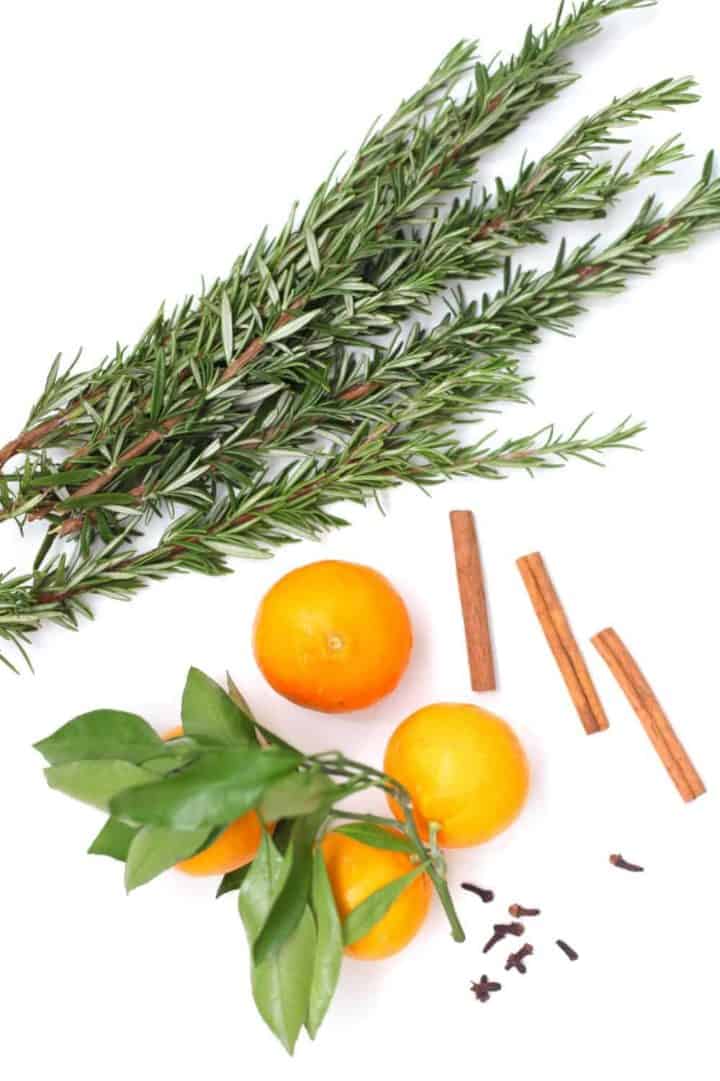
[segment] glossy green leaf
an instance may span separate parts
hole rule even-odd
[[[252,746],[257,744],[253,723],[245,711],[213,680],[196,668],[191,668],[188,674],[182,701],[182,722],[185,735],[225,745],[238,746]]]
[[[326,867],[321,851],[316,848],[313,854],[313,869],[311,893],[311,904],[316,926],[316,947],[306,1027],[310,1036],[314,1039],[323,1021],[335,993],[342,965],[343,945],[342,926],[335,902]]]
[[[206,845],[213,832],[206,829],[185,831],[180,831],[154,826],[144,826],[136,834],[130,846],[126,862],[125,885],[128,892],[151,880],[180,861],[193,855]]]
[[[315,947],[315,926],[311,911],[307,908],[298,926],[280,949],[260,964],[252,964],[252,986],[254,999],[261,1016],[291,1055],[308,1013],[313,972]],[[238,898],[239,908],[251,948],[262,929],[277,894],[282,887],[289,869],[289,860],[279,854],[268,834],[264,834],[261,846],[241,887]]]
[[[145,760],[142,764],[144,768],[162,776],[174,771],[185,767],[208,748],[199,744],[193,739],[181,737],[165,744],[161,755]]]
[[[228,693],[232,700],[250,720],[255,721],[255,718],[247,700],[241,692],[228,672],[226,675]]]
[[[288,818],[311,813],[323,806],[327,806],[332,797],[340,793],[340,788],[322,771],[314,769],[301,772],[295,772],[277,781],[265,791],[258,809],[266,822],[274,822],[282,818]]]
[[[124,862],[127,858],[131,843],[139,829],[110,816],[88,849],[89,854],[103,855]]]
[[[72,797],[106,810],[114,797],[128,789],[144,786],[149,782],[155,781],[156,775],[134,764],[124,761],[102,760],[70,762],[48,767],[45,771],[45,776],[50,787],[59,790]]]
[[[383,917],[402,893],[423,870],[422,865],[394,880],[374,892],[349,913],[343,924],[343,936],[345,945],[350,945],[365,936]]]
[[[272,835],[275,848],[284,855],[288,847],[290,842],[293,824],[293,819],[281,819],[276,825]]]
[[[74,761],[108,759],[139,763],[163,752],[163,741],[151,726],[141,717],[131,713],[109,710],[97,710],[83,714],[68,722],[47,738],[33,745],[52,766]]]
[[[182,770],[140,788],[122,793],[112,804],[113,814],[130,821],[182,830],[192,830],[226,824],[257,805],[266,787],[280,777],[292,771],[298,764],[298,757],[279,749],[253,747],[244,749],[229,749],[205,752]]]
[[[246,714],[252,721],[256,732],[260,734],[268,744],[276,746],[299,753],[295,747],[270,730],[261,725],[255,718],[246,700],[237,687],[229,673],[227,675],[228,692],[231,698]]]
[[[417,850],[410,840],[404,835],[385,828],[375,823],[369,822],[351,822],[336,829],[335,831],[366,845],[377,848],[415,854]]]
[[[216,899],[226,894],[240,889],[250,869],[251,863],[246,865],[224,875],[216,891]]]
[[[296,818],[293,824],[290,842],[284,858],[290,863],[285,880],[274,901],[264,925],[254,942],[253,955],[255,963],[259,964],[283,945],[302,919],[308,903],[312,874],[312,851],[317,831],[327,815],[323,809],[305,817]]]

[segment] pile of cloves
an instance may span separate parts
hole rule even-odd
[[[514,902],[507,908],[513,922],[494,923],[492,934],[483,946],[483,954],[487,954],[500,943],[512,937],[522,937],[526,931],[526,927],[522,920],[541,916],[541,909],[534,907],[530,907]],[[516,971],[522,975],[527,973],[527,959],[533,955],[535,946],[527,942],[507,955],[504,966],[505,971]],[[471,982],[471,991],[480,1002],[488,1002],[492,994],[502,989],[502,984],[483,974],[479,981]],[[486,904],[495,899],[494,891],[465,881],[462,888],[476,895]],[[577,960],[579,955],[575,950],[562,940],[557,940],[557,944],[571,961]]]
[[[541,909],[534,907],[527,907],[519,903],[513,903],[508,906],[508,912],[513,922],[497,923],[493,924],[493,932],[483,947],[483,954],[487,954],[508,937],[522,937],[525,933],[526,927],[522,920],[534,918],[541,915]],[[527,941],[516,950],[509,953],[504,964],[504,971],[516,971],[522,975],[527,973],[527,959],[534,954],[534,946]],[[492,994],[502,989],[501,983],[492,980],[484,973],[479,980],[471,983],[471,991],[480,1002],[488,1002]],[[485,904],[491,903],[496,898],[493,890],[465,881],[461,887],[477,896]],[[609,861],[614,867],[631,872],[642,872],[644,868],[628,861],[619,854],[612,854]],[[579,953],[563,939],[557,938],[555,944],[571,962],[578,960]]]

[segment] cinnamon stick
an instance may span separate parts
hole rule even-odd
[[[516,561],[534,609],[549,646],[557,663],[586,733],[593,734],[608,729],[608,720],[585,662],[540,553],[532,553]]]
[[[683,799],[688,803],[705,792],[705,786],[654,693],[633,657],[615,631],[609,627],[594,636],[592,642],[607,664],[641,722],[661,760]]]
[[[454,548],[458,585],[462,609],[472,689],[479,692],[496,690],[496,679],[483,572],[473,515],[471,511],[451,511],[450,518]]]

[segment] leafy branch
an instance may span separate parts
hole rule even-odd
[[[454,477],[469,476],[496,479],[515,468],[534,470],[555,467],[572,458],[592,459],[594,455],[627,444],[642,428],[624,424],[602,437],[585,437],[580,429],[568,437],[557,436],[552,429],[490,446],[489,435],[469,447],[457,441],[448,430],[411,425],[408,417],[407,426],[361,428],[350,443],[339,452],[310,457],[285,468],[273,479],[260,478],[239,503],[228,496],[207,512],[195,511],[170,524],[157,546],[144,551],[131,546],[132,527],[91,553],[80,544],[69,558],[64,553],[32,574],[0,578],[0,636],[17,647],[29,663],[26,648],[30,635],[48,621],[75,630],[81,617],[93,617],[87,601],[94,594],[126,599],[148,584],[188,570],[213,575],[229,573],[228,555],[267,556],[277,547],[302,538],[317,538],[330,529],[348,524],[329,509],[341,500],[365,504],[379,492],[407,481],[425,488]],[[439,382],[434,389],[438,402],[444,402],[445,387]]]
[[[621,11],[651,6],[649,0],[584,0],[566,14],[562,3],[554,24],[538,34],[529,29],[521,50],[511,60],[490,67],[475,62],[472,83],[458,100],[450,92],[472,65],[475,43],[462,42],[451,51],[430,78],[378,131],[371,132],[345,174],[334,182],[332,175],[319,187],[298,225],[294,209],[279,236],[269,241],[263,232],[255,247],[238,259],[227,281],[218,281],[195,303],[191,296],[166,318],[162,308],[137,346],[128,353],[122,349],[92,373],[60,372],[60,357],[55,359],[43,393],[22,432],[0,449],[0,471],[15,454],[54,444],[72,445],[78,429],[112,428],[141,402],[152,423],[162,389],[194,380],[201,389],[207,381],[207,371],[219,366],[226,381],[255,361],[268,344],[302,331],[314,317],[312,305],[334,297],[350,302],[363,296],[368,286],[359,272],[366,261],[396,250],[396,227],[432,203],[440,194],[466,186],[481,152],[511,133],[528,114],[552,100],[576,78],[564,54],[570,48],[594,36],[605,18]],[[190,366],[177,365],[180,353],[193,356]]]
[[[36,745],[48,763],[45,773],[49,786],[110,813],[89,852],[123,861],[128,891],[144,885],[175,864],[206,849],[230,823],[253,808],[264,822],[276,821],[273,838],[267,829],[252,864],[225,875],[217,895],[237,890],[240,912],[249,938],[253,992],[258,1010],[291,1054],[303,1024],[314,1038],[327,1012],[339,980],[343,947],[365,936],[387,912],[407,884],[419,874],[427,873],[445,910],[455,942],[465,937],[447,886],[445,860],[432,841],[426,845],[417,830],[412,800],[406,789],[388,774],[335,752],[304,756],[255,721],[229,679],[229,694],[197,669],[190,669],[183,697],[183,737],[165,742],[139,715],[111,710],[98,710],[79,716]],[[361,843],[404,853],[409,872],[377,890],[341,921],[318,843],[327,831],[345,832]],[[344,811],[343,802],[351,795],[373,787],[395,798],[404,814],[391,831],[374,816]],[[264,977],[270,966],[274,975],[270,990]]]
[[[375,360],[372,379],[362,372],[364,361],[345,365],[340,383],[325,371],[308,380],[317,343],[312,339],[293,347],[280,340],[264,357],[251,383],[245,379],[228,382],[216,370],[200,393],[196,385],[166,390],[164,407],[152,418],[143,415],[140,426],[108,424],[66,462],[55,468],[44,457],[35,470],[21,474],[15,498],[6,497],[5,517],[74,515],[59,528],[63,535],[79,530],[82,519],[76,516],[83,507],[117,506],[130,490],[138,504],[158,512],[172,512],[175,504],[190,496],[191,505],[198,505],[195,485],[187,492],[184,477],[217,472],[217,436],[243,428],[243,446],[258,452],[280,432],[287,439],[322,422],[324,432],[332,432],[333,407],[340,405],[339,431],[344,431],[347,419],[368,392],[382,389],[385,397],[406,391],[400,365]],[[691,80],[665,80],[648,89],[629,94],[582,121],[537,163],[522,162],[515,184],[507,188],[498,180],[494,197],[485,189],[477,201],[471,196],[457,203],[445,218],[436,214],[424,233],[415,232],[389,266],[373,272],[378,286],[347,310],[347,294],[336,313],[316,319],[315,328],[324,349],[328,336],[342,342],[354,341],[361,334],[386,330],[419,309],[453,277],[479,278],[498,270],[507,252],[521,244],[544,240],[541,227],[553,221],[602,216],[620,195],[652,176],[665,174],[683,155],[683,147],[676,138],[647,153],[630,172],[624,165],[594,164],[589,155],[621,141],[613,132],[616,127],[635,123],[653,110],[669,109],[695,100]],[[241,467],[223,478],[224,483],[238,483]],[[110,490],[107,500],[88,499],[106,488]],[[443,358],[424,359],[423,372]],[[326,392],[319,411],[317,388]],[[458,338],[453,347],[464,350],[466,343]],[[310,398],[315,414],[303,408]],[[196,464],[188,464],[188,447]]]

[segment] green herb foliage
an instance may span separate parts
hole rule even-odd
[[[345,524],[331,506],[342,500],[364,502],[402,481],[426,487],[455,476],[498,477],[516,468],[540,469],[630,444],[641,427],[624,423],[601,437],[547,431],[493,445],[491,432],[469,447],[455,437],[456,424],[494,412],[505,402],[527,402],[527,381],[518,359],[546,329],[565,330],[591,295],[621,288],[633,274],[647,272],[659,255],[685,245],[720,220],[718,186],[710,174],[670,216],[651,201],[631,243],[580,251],[568,262],[563,253],[552,277],[506,265],[506,285],[497,295],[473,306],[456,291],[449,316],[432,328],[397,328],[459,279],[477,280],[497,269],[520,245],[544,241],[546,227],[558,221],[602,217],[623,193],[671,168],[685,153],[681,142],[673,138],[630,165],[595,158],[622,140],[619,131],[656,111],[678,108],[697,99],[692,79],[668,79],[618,98],[579,123],[537,161],[523,160],[512,179],[445,199],[469,185],[480,156],[576,79],[565,50],[595,35],[606,16],[647,5],[643,0],[582,0],[541,33],[530,31],[515,57],[488,66],[475,60],[475,44],[463,42],[449,53],[424,86],[369,136],[343,175],[323,182],[299,220],[294,212],[277,238],[263,235],[224,279],[168,314],[162,309],[136,347],[118,352],[91,373],[62,372],[57,358],[25,428],[0,450],[0,519],[44,518],[49,525],[30,574],[0,574],[0,637],[27,655],[29,636],[47,621],[74,629],[95,594],[127,598],[149,583],[179,572],[228,573],[230,556],[263,557],[282,545]],[[143,519],[177,513],[157,545],[148,549],[141,544]],[[26,461],[14,474],[3,469],[19,453]],[[52,447],[72,452],[55,460]]]

